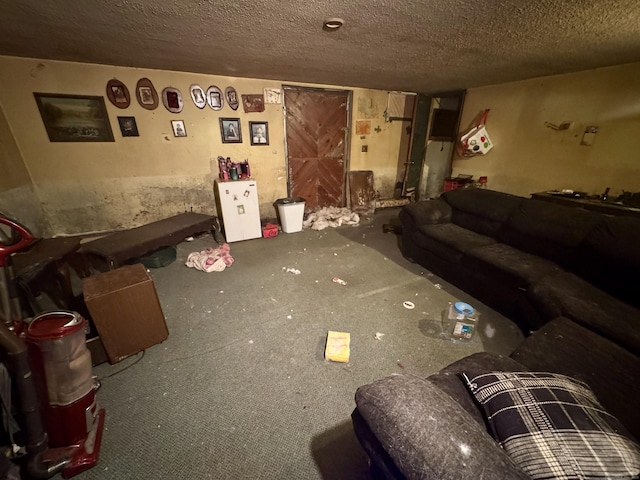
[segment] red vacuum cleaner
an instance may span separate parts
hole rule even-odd
[[[23,326],[16,293],[11,288],[10,254],[28,246],[33,241],[33,237],[26,228],[14,221],[0,216],[0,223],[8,226],[13,230],[10,245],[4,243],[8,236],[0,237],[0,266],[2,283],[3,322],[0,322],[0,346],[6,353],[7,367],[17,387],[26,437],[27,465],[27,475],[32,478],[47,478],[59,472],[65,478],[69,478],[95,465],[98,459],[104,423],[105,411],[99,408],[96,401],[97,382],[93,379],[91,356],[85,341],[87,322],[79,313],[65,310],[41,313]]]

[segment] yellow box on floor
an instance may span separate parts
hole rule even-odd
[[[325,352],[325,359],[337,362],[348,363],[350,355],[350,334],[345,332],[328,331]]]

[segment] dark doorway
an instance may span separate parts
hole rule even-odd
[[[321,207],[336,206],[345,206],[345,174],[347,166],[349,107],[351,93],[347,91],[324,90],[293,87],[284,87],[285,122],[288,172],[288,196],[305,198],[305,211],[311,211]]]

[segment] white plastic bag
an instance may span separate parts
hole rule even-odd
[[[462,156],[470,156],[483,155],[490,151],[493,147],[493,143],[491,141],[485,126],[485,123],[490,109],[486,109],[483,113],[477,125],[460,137],[459,145]]]

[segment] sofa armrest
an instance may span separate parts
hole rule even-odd
[[[417,226],[425,224],[435,224],[450,223],[452,216],[452,208],[447,202],[440,198],[437,199],[421,201],[404,206],[399,214],[403,222],[408,220]]]
[[[485,428],[476,421],[450,397],[428,380],[412,376],[392,375],[358,388],[355,397],[358,411],[399,470],[409,479],[446,479],[475,480],[479,478],[504,479],[525,479],[530,478],[517,467],[487,432]]]

